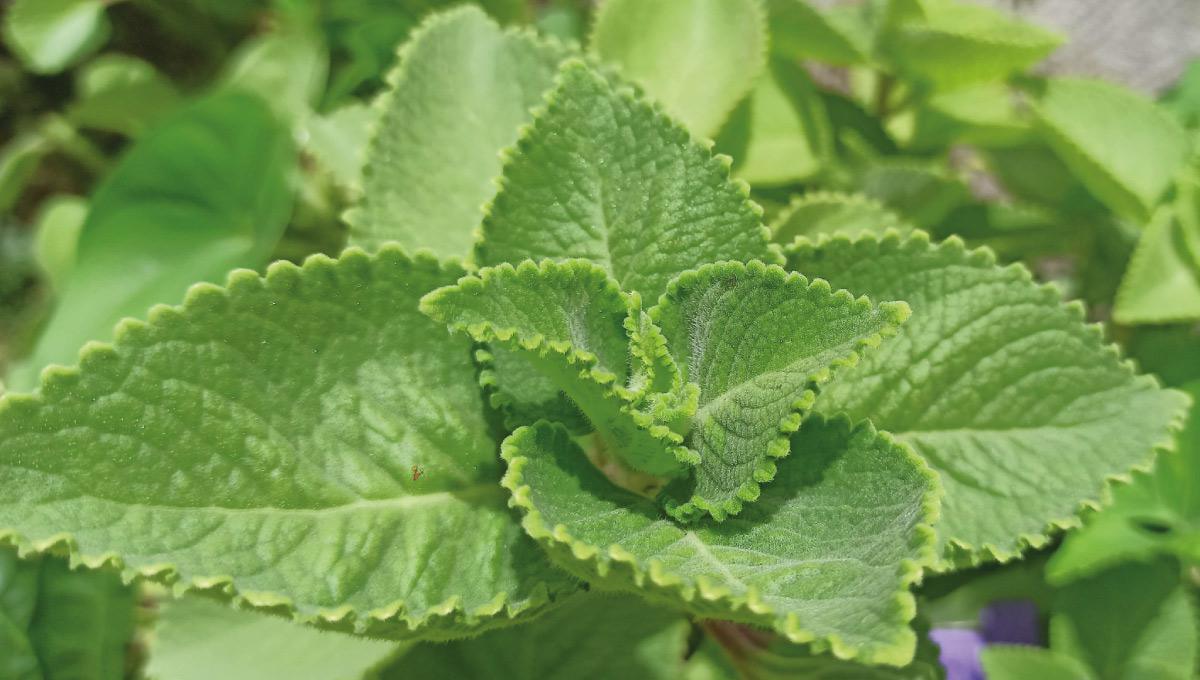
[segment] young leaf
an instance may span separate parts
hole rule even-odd
[[[602,60],[617,65],[624,75],[641,85],[654,100],[662,104],[667,112],[684,123],[692,133],[701,138],[714,136],[733,108],[749,90],[764,67],[768,41],[765,12],[759,0],[660,0],[653,2],[638,0],[605,0],[597,11],[591,39],[591,48]]]
[[[340,186],[357,195],[362,191],[362,175],[369,130],[375,123],[376,110],[362,103],[352,103],[323,115],[314,115],[305,122],[308,135],[307,148]]]
[[[452,677],[467,680],[502,678],[509,680],[605,680],[616,678],[673,680],[679,677],[691,627],[681,614],[651,606],[638,597],[603,594],[587,594],[574,597],[559,607],[527,625],[488,633],[480,637],[444,644],[426,643],[417,645],[378,674],[381,680],[439,680]]]
[[[1045,89],[1032,108],[1046,142],[1097,198],[1118,214],[1138,222],[1145,222],[1187,157],[1189,144],[1186,133],[1174,119],[1146,98],[1125,88],[1097,80],[1055,78],[1046,82]]]
[[[877,201],[864,195],[818,191],[795,197],[786,209],[770,224],[774,242],[786,245],[802,236],[837,235],[856,236],[865,232],[881,234],[890,229],[904,231],[912,229],[903,219]]]
[[[105,12],[106,3],[102,0],[14,0],[5,13],[3,31],[5,43],[30,71],[41,74],[57,73],[76,63],[99,48],[109,37],[110,25]]]
[[[618,488],[585,459],[564,428],[543,423],[515,431],[501,447],[509,468],[503,482],[512,492],[512,501],[524,514],[523,528],[543,543],[556,563],[592,583],[594,588],[632,591],[704,616],[769,626],[795,642],[811,642],[816,650],[871,663],[903,665],[912,660],[915,636],[907,626],[916,610],[907,588],[920,574],[920,564],[933,557],[934,536],[927,525],[936,517],[937,480],[913,453],[865,423],[852,427],[846,420],[810,419],[793,438],[798,453],[780,463],[777,478],[745,512],[720,524],[703,523],[686,529],[661,516],[653,501]]]
[[[703,512],[720,521],[741,511],[743,502],[757,500],[760,484],[775,478],[776,460],[790,453],[789,435],[799,427],[801,414],[811,407],[816,386],[829,380],[838,369],[856,364],[860,350],[878,345],[882,337],[893,335],[909,313],[905,303],[886,303],[876,306],[845,291],[833,292],[825,281],[810,282],[803,277],[753,260],[748,266],[737,262],[708,265],[675,279],[649,317],[660,326],[683,382],[699,385],[698,409],[688,421],[688,446],[700,456],[694,479],[682,480],[669,488],[668,512],[678,518],[691,518]]]
[[[1028,680],[1034,678],[1041,680],[1096,680],[1094,676],[1085,664],[1070,656],[1045,649],[1022,645],[996,645],[987,647],[981,651],[982,665],[989,680]]]
[[[580,62],[566,65],[547,105],[518,142],[505,167],[500,190],[484,222],[475,260],[484,265],[550,258],[586,258],[603,267],[628,291],[637,291],[647,300],[656,300],[673,277],[702,263],[725,260],[779,259],[768,247],[766,229],[760,224],[761,210],[748,200],[748,188],[728,181],[728,163],[714,157],[690,139],[688,133],[630,90],[615,87]]]
[[[798,61],[807,59],[837,65],[851,66],[866,63],[871,48],[870,29],[860,16],[858,8],[837,7],[818,9],[807,0],[768,0],[772,52],[788,59]]]
[[[608,448],[632,468],[655,476],[678,476],[694,458],[664,426],[651,429],[648,417],[637,418],[632,403],[639,395],[629,387],[632,374],[626,321],[641,310],[636,296],[625,295],[603,269],[585,260],[572,260],[559,264],[547,259],[539,264],[527,260],[515,268],[508,264],[481,270],[477,276],[465,277],[456,285],[432,292],[421,301],[421,310],[436,320],[477,340],[523,353],[525,359],[583,412]]]
[[[258,680],[272,677],[293,680],[361,680],[366,673],[399,654],[404,645],[317,630],[277,617],[233,608],[205,598],[189,596],[165,603],[161,610],[150,647],[145,676],[158,680]]]
[[[1154,379],[1137,375],[1103,339],[1098,328],[1085,325],[1081,305],[1064,305],[1055,288],[1033,284],[1029,272],[1020,266],[998,267],[989,251],[968,251],[957,238],[933,246],[924,234],[868,237],[855,241],[839,238],[814,244],[798,241],[790,250],[790,268],[878,298],[907,300],[915,312],[898,337],[868,355],[858,366],[841,372],[817,399],[816,411],[865,417],[913,446],[939,472],[946,489],[944,520],[938,527],[945,567],[957,562],[1015,558],[1024,548],[1046,545],[1053,530],[1078,525],[1077,509],[1101,502],[1108,479],[1127,476],[1131,468],[1148,466],[1158,446],[1167,445],[1188,401],[1184,394],[1159,388]]]
[[[463,270],[386,247],[373,257],[352,249],[336,261],[317,255],[300,267],[277,262],[263,279],[248,270],[233,273],[226,289],[206,284],[192,288],[183,307],[155,307],[148,322],[124,322],[113,345],[88,344],[77,368],[47,370],[38,395],[8,395],[0,401],[0,539],[15,542],[24,553],[67,547],[84,564],[115,563],[128,578],[137,575],[173,582],[177,591],[216,588],[251,606],[268,607],[307,622],[379,637],[456,635],[510,622],[576,586],[548,566],[506,509],[491,430],[486,422],[466,339],[452,339],[417,311],[419,295],[460,276]]]
[[[76,81],[77,100],[69,108],[67,116],[78,125],[133,137],[143,132],[180,104],[181,98],[174,85],[148,62],[122,54],[106,54],[93,59],[79,71]]]
[[[79,236],[88,212],[88,201],[77,196],[61,195],[46,200],[42,205],[36,224],[35,256],[39,266],[53,288],[60,289],[68,279],[70,272],[74,267]]]
[[[294,166],[294,149],[287,129],[278,123],[257,97],[232,92],[207,98],[180,110],[140,139],[94,194],[77,246],[77,263],[63,282],[56,308],[31,356],[8,376],[12,390],[34,389],[39,371],[48,364],[69,364],[84,341],[110,338],[113,326],[122,317],[141,314],[153,304],[177,299],[194,282],[220,280],[231,268],[260,266],[277,242],[291,212],[290,174]]]
[[[1011,17],[992,8],[959,0],[898,0],[893,3],[890,21],[879,38],[879,50],[882,57],[908,78],[928,83],[940,91],[981,82],[1001,79],[1035,64],[1051,53],[1062,41],[1062,37],[1039,27]]]
[[[515,142],[520,127],[532,118],[530,109],[542,101],[542,93],[551,87],[558,63],[570,52],[565,46],[540,40],[530,33],[502,30],[478,8],[469,6],[432,16],[414,34],[401,51],[399,67],[389,76],[390,91],[378,101],[380,119],[367,152],[363,202],[348,214],[352,244],[373,247],[393,239],[413,248],[426,247],[443,256],[466,256],[483,215],[481,208],[496,194],[494,181],[501,171],[500,151]]]

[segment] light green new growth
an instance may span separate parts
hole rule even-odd
[[[700,458],[693,479],[681,480],[668,489],[667,511],[677,518],[692,518],[703,511],[719,521],[741,511],[743,502],[758,499],[759,485],[775,477],[775,459],[789,454],[789,435],[799,427],[801,416],[813,405],[815,387],[827,381],[838,369],[856,364],[860,350],[878,345],[882,337],[892,335],[909,313],[905,303],[883,303],[877,307],[844,291],[833,292],[828,284],[752,260],[751,264],[729,263],[710,264],[676,278],[649,315],[660,326],[683,383],[695,383],[699,389],[698,410],[687,420],[686,443]]]
[[[847,194],[836,192],[817,191],[795,197],[789,205],[771,224],[773,240],[785,246],[801,236],[835,235],[858,236],[865,232],[881,234],[892,228],[901,231],[912,229],[902,218],[879,202],[862,194]]]
[[[512,491],[512,501],[524,514],[524,530],[542,542],[556,563],[590,582],[593,588],[631,591],[703,616],[768,626],[796,642],[811,642],[817,651],[828,650],[839,658],[902,666],[913,658],[915,636],[907,625],[915,613],[914,599],[906,590],[920,575],[920,565],[933,559],[935,539],[929,525],[937,516],[937,484],[934,475],[912,452],[866,422],[852,427],[846,420],[809,419],[792,439],[797,453],[780,463],[777,477],[743,513],[720,524],[705,522],[686,529],[663,517],[654,502],[616,487],[586,459],[563,427],[542,423],[516,431],[502,444],[502,455],[510,466],[502,484]]]
[[[866,63],[871,47],[871,28],[858,16],[859,8],[838,6],[819,9],[807,0],[766,0],[769,11],[772,52],[786,58],[797,61],[808,59],[831,64],[850,66]]]
[[[494,196],[501,167],[500,151],[516,141],[519,128],[532,118],[531,108],[542,102],[542,94],[551,87],[558,63],[572,51],[564,45],[545,41],[528,32],[501,29],[477,7],[470,6],[431,16],[402,48],[397,69],[389,76],[390,90],[377,102],[380,118],[368,150],[364,179],[364,201],[347,215],[353,244],[371,248],[387,241],[399,241],[411,249],[428,247],[441,256],[464,256],[469,252],[486,203]]]
[[[107,3],[102,0],[13,0],[3,16],[3,36],[7,46],[33,73],[52,74],[62,71],[98,49],[108,38],[111,27],[105,12]]]
[[[1127,479],[1131,468],[1149,466],[1158,447],[1168,446],[1188,402],[1185,394],[1160,388],[1153,378],[1140,376],[1104,341],[1099,328],[1087,325],[1080,304],[1064,304],[1055,288],[1037,285],[1022,266],[998,267],[990,251],[968,251],[957,238],[933,246],[922,233],[904,237],[894,234],[851,241],[843,237],[814,243],[799,241],[789,249],[790,268],[874,297],[907,300],[914,314],[897,337],[866,356],[858,366],[841,373],[822,391],[815,410],[866,418],[914,447],[940,475],[945,488],[944,519],[938,528],[945,566],[985,559],[1011,560],[1026,548],[1046,545],[1052,532],[1079,524],[1077,510],[1106,501],[1109,479]]]
[[[504,678],[508,680],[678,680],[686,651],[690,625],[681,613],[652,607],[636,596],[601,594],[586,594],[571,598],[566,603],[527,625],[487,633],[479,637],[445,644],[429,643],[418,645],[380,674],[380,680],[444,680],[448,678]]]
[[[176,584],[176,592],[205,588],[318,625],[375,636],[452,636],[497,626],[525,616],[576,585],[552,569],[512,519],[500,488],[496,444],[484,416],[467,340],[451,338],[416,309],[420,295],[463,274],[462,269],[388,247],[371,257],[354,248],[335,260],[316,255],[301,267],[277,262],[264,278],[246,270],[233,273],[225,289],[206,284],[191,288],[183,307],[155,307],[148,322],[125,321],[112,345],[86,345],[78,367],[47,370],[39,394],[5,396],[0,404],[0,536],[27,554],[67,548],[76,562],[118,565],[126,577],[145,576]]]
[[[582,411],[610,450],[636,470],[659,476],[676,476],[696,462],[691,452],[679,445],[681,438],[662,425],[655,427],[648,416],[634,412],[634,401],[643,395],[631,387],[631,375],[650,369],[642,357],[632,356],[625,324],[640,314],[640,302],[635,295],[625,295],[603,269],[585,260],[572,260],[559,264],[546,259],[539,265],[527,260],[515,268],[508,264],[481,270],[477,276],[463,277],[457,285],[432,292],[422,300],[421,309],[439,322],[470,335],[475,341],[501,345],[510,351],[521,351],[526,360]]]
[[[683,122],[700,139],[714,136],[730,112],[748,91],[764,67],[768,41],[765,10],[758,0],[606,0],[597,9],[590,42],[592,50],[604,61],[616,65],[624,75],[640,85],[675,118]]]

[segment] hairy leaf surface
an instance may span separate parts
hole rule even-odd
[[[147,322],[124,322],[113,345],[87,345],[78,368],[49,370],[37,395],[8,395],[0,404],[0,538],[15,542],[24,552],[43,551],[64,543],[87,565],[112,561],[132,574],[177,580],[179,589],[223,588],[250,605],[276,608],[302,620],[379,636],[442,635],[504,623],[575,587],[551,569],[505,508],[493,438],[484,415],[466,339],[453,339],[417,311],[419,296],[460,276],[463,270],[387,247],[374,258],[352,249],[335,261],[318,255],[301,267],[279,262],[264,279],[244,270],[231,275],[227,289],[203,284],[192,289],[183,307],[156,307]]]
[[[669,513],[685,519],[704,511],[719,521],[742,510],[743,501],[754,501],[759,496],[759,484],[774,478],[777,459],[787,455],[792,448],[788,436],[799,427],[801,415],[813,405],[815,386],[828,381],[834,372],[857,361],[859,351],[879,344],[882,337],[893,334],[909,312],[905,303],[887,303],[877,306],[843,291],[833,292],[827,284],[754,261],[747,265],[734,263],[710,264],[676,278],[650,316],[660,327],[683,382],[699,386],[698,411],[689,419],[687,445],[700,456],[694,477],[670,487]]]
[[[530,33],[501,29],[478,8],[469,6],[430,17],[401,50],[399,67],[389,77],[390,91],[379,101],[380,117],[367,153],[364,201],[346,217],[351,225],[351,243],[371,248],[392,239],[412,248],[427,247],[442,256],[464,256],[469,252],[486,203],[496,194],[495,179],[501,172],[499,152],[516,141],[520,127],[532,118],[531,108],[542,102],[542,94],[551,87],[557,66],[569,51],[565,46],[543,41]]]
[[[542,541],[556,563],[592,583],[595,588],[633,591],[700,615],[769,626],[796,642],[809,642],[840,657],[902,666],[911,660],[916,637],[906,625],[916,612],[908,587],[920,573],[919,565],[933,556],[933,535],[927,524],[936,517],[936,482],[931,472],[912,453],[866,423],[851,428],[849,421],[812,419],[793,438],[797,453],[780,463],[776,480],[763,491],[761,499],[737,516],[719,524],[702,523],[686,529],[663,517],[654,502],[616,487],[586,460],[565,429],[545,423],[518,430],[505,441],[501,453],[510,466],[503,482],[524,514],[525,531]]]
[[[625,75],[639,84],[674,117],[680,120],[698,137],[713,137],[734,106],[748,92],[764,66],[768,40],[764,10],[759,0],[660,0],[653,2],[638,0],[605,0],[597,10],[590,46],[602,59],[617,65]]]
[[[1154,379],[1137,375],[1103,339],[1098,328],[1085,325],[1081,306],[1064,305],[1056,289],[1035,284],[1022,266],[998,267],[989,251],[967,251],[956,238],[935,246],[922,234],[822,241],[815,245],[801,241],[790,249],[790,267],[866,295],[909,301],[914,315],[896,338],[866,356],[857,367],[842,372],[822,392],[815,409],[866,418],[910,444],[939,472],[946,489],[943,520],[938,529],[946,560],[1013,559],[1026,547],[1045,545],[1054,529],[1077,524],[1080,505],[1100,503],[1108,480],[1149,464],[1157,446],[1166,444],[1188,401],[1181,393],[1160,389]]]

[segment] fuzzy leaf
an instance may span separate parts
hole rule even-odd
[[[837,369],[855,364],[860,350],[877,345],[883,336],[892,335],[909,313],[905,303],[884,303],[878,306],[843,291],[833,292],[825,281],[808,282],[803,276],[755,261],[748,266],[738,263],[710,264],[676,278],[650,316],[662,329],[669,350],[684,382],[699,385],[698,409],[688,422],[687,445],[700,456],[694,479],[683,480],[669,488],[668,512],[678,518],[692,518],[703,511],[719,521],[742,510],[743,501],[753,501],[759,496],[759,484],[774,478],[777,459],[789,454],[789,437],[815,399],[814,387],[827,381]]]
[[[797,196],[789,205],[771,224],[774,241],[785,245],[802,236],[837,235],[856,236],[866,232],[881,234],[890,229],[905,230],[912,229],[899,216],[878,202],[861,194],[848,194],[820,191]]]
[[[397,655],[403,645],[317,630],[278,617],[236,609],[201,597],[185,597],[164,603],[149,650],[146,677],[156,680],[260,680],[264,678],[286,678],[290,680],[361,680],[367,672]]]
[[[807,420],[792,441],[800,453],[780,462],[777,479],[740,515],[720,524],[702,523],[686,529],[661,516],[654,502],[616,487],[584,457],[565,429],[545,423],[520,429],[504,441],[501,453],[510,466],[503,482],[512,492],[513,503],[525,514],[523,528],[543,543],[557,564],[589,581],[594,588],[632,591],[703,616],[768,626],[798,642],[812,642],[817,650],[829,649],[840,658],[858,658],[865,662],[904,665],[912,659],[915,637],[907,625],[916,611],[907,587],[919,576],[921,563],[932,557],[933,535],[927,525],[936,515],[936,479],[917,457],[866,423],[853,427],[846,421]]]
[[[672,680],[679,677],[691,627],[680,613],[652,607],[638,597],[588,594],[572,598],[562,606],[527,625],[489,633],[479,637],[445,644],[426,643],[418,645],[380,673],[380,680],[440,680],[446,678],[473,680],[504,678],[508,680],[607,680],[613,678],[626,678],[642,680]]]
[[[369,131],[374,124],[378,111],[364,104],[354,102],[332,111],[325,115],[315,115],[306,120],[306,129],[308,133],[307,148],[339,185],[352,192],[361,192],[363,168]]]
[[[646,89],[647,93],[698,137],[712,137],[736,104],[749,90],[764,67],[768,41],[765,12],[759,0],[605,0],[597,11],[591,39],[592,48],[602,60],[617,65],[625,75]]]
[[[174,581],[177,590],[216,589],[243,601],[328,627],[378,636],[448,636],[509,622],[573,587],[547,565],[506,509],[492,437],[483,410],[466,339],[452,339],[418,312],[417,299],[426,291],[454,280],[463,270],[387,247],[374,258],[352,249],[335,261],[318,255],[301,266],[275,263],[264,279],[247,270],[233,273],[225,289],[205,284],[192,288],[183,307],[155,307],[148,321],[121,324],[114,345],[88,344],[77,368],[49,369],[36,395],[7,395],[0,403],[0,538],[16,543],[24,553],[65,545],[88,566],[113,561],[126,573]]]
[[[501,29],[478,8],[469,6],[432,16],[412,36],[400,53],[400,66],[389,76],[390,90],[379,102],[380,117],[367,153],[363,202],[348,214],[352,244],[373,247],[393,239],[413,248],[428,247],[441,256],[463,256],[468,253],[483,215],[481,208],[496,194],[495,179],[501,171],[500,151],[516,141],[519,128],[533,118],[530,109],[542,101],[542,93],[551,87],[558,63],[570,52],[565,46],[540,40],[531,33]]]
[[[582,411],[604,441],[628,466],[651,475],[672,476],[682,473],[693,456],[662,428],[652,432],[646,419],[635,419],[632,402],[640,394],[629,386],[631,375],[629,340],[626,330],[627,319],[638,313],[640,305],[635,296],[625,295],[602,268],[585,260],[570,260],[560,264],[546,259],[539,265],[527,260],[515,268],[508,264],[481,270],[477,276],[465,277],[456,285],[437,290],[422,299],[421,310],[439,322],[470,335],[475,341],[503,345],[508,351],[521,351],[526,360]]]
[[[141,315],[153,304],[178,300],[191,283],[220,280],[233,268],[262,266],[276,244],[293,208],[290,181],[296,155],[287,129],[275,119],[257,96],[229,93],[206,98],[176,112],[138,140],[93,196],[77,245],[76,264],[62,282],[55,310],[31,356],[9,375],[9,388],[25,391],[36,387],[38,374],[46,365],[71,363],[84,341],[111,339],[113,325],[123,317]]]
[[[1143,96],[1120,86],[1096,80],[1058,78],[1047,81],[1043,92],[1032,108],[1046,142],[1095,197],[1117,213],[1135,221],[1144,222],[1183,164],[1188,152],[1188,138],[1182,127],[1168,114]]]
[[[36,73],[43,74],[57,73],[76,63],[99,48],[108,38],[111,28],[105,12],[106,3],[101,0],[14,0],[5,11],[3,31],[5,43],[27,68]]]
[[[790,249],[790,267],[877,298],[907,300],[914,314],[895,339],[866,356],[858,366],[840,373],[822,392],[815,410],[867,418],[911,445],[940,473],[945,488],[944,518],[938,529],[947,563],[986,559],[1012,560],[1026,547],[1044,546],[1057,528],[1077,525],[1080,505],[1100,503],[1108,478],[1127,476],[1131,468],[1148,466],[1157,446],[1166,444],[1188,401],[1181,393],[1160,389],[1154,379],[1138,375],[1104,342],[1099,329],[1085,324],[1081,306],[1064,304],[1055,288],[1033,284],[1029,272],[1020,266],[998,267],[989,251],[967,251],[956,238],[934,246],[920,233],[909,236],[866,237],[854,242],[841,238],[813,244],[800,241]]]
[[[728,163],[715,158],[689,138],[688,133],[630,90],[614,86],[582,64],[576,61],[565,67],[546,107],[519,141],[505,168],[501,189],[484,224],[476,261],[484,265],[548,258],[586,258],[605,268],[625,290],[638,292],[647,300],[656,300],[673,277],[702,263],[725,260],[771,259],[766,230],[760,223],[761,210],[749,201],[747,188],[728,181]]]

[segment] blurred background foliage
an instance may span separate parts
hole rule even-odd
[[[593,28],[593,5],[585,0],[485,0],[478,3],[504,25],[525,26],[582,46],[620,69],[732,161],[734,175],[750,184],[777,241],[867,231],[918,229],[988,247],[1088,305],[1089,313],[1140,367],[1200,399],[1200,63],[1181,66],[1200,40],[1187,3],[1001,2],[1049,21],[1114,9],[1120,35],[1158,46],[1139,31],[1165,31],[1174,51],[1130,58],[1133,89],[1114,82],[1055,75],[1055,69],[1121,74],[1121,67],[1087,68],[1093,49],[1060,48],[1068,37],[989,6],[957,0],[869,0],[847,3],[763,0],[768,26],[730,27],[721,50],[695,49],[697,36],[625,12]],[[158,303],[175,303],[192,282],[221,281],[230,269],[339,251],[347,239],[342,214],[361,194],[361,160],[374,121],[371,100],[384,89],[399,46],[424,16],[457,0],[8,0],[3,9],[0,49],[0,375],[9,391],[31,391],[45,365],[71,362],[84,341],[108,339],[115,322]],[[1033,668],[1093,678],[1191,677],[1195,669],[1195,589],[1200,558],[1200,417],[1194,414],[1172,454],[1116,492],[1111,508],[1085,512],[1085,528],[1018,564],[928,579],[922,588],[923,615],[934,627],[975,629],[989,604],[1013,599],[1036,603],[1039,649],[989,648],[983,659],[994,678],[1032,677]],[[72,574],[55,558],[23,563],[0,548],[0,645],[28,645],[44,663],[39,669],[0,668],[0,677],[114,677],[139,675],[161,592],[134,593],[105,573]],[[804,661],[772,642],[739,659],[741,673],[754,677],[804,677]],[[222,633],[210,607],[186,605],[174,610],[193,643]],[[49,652],[86,624],[108,632],[89,652]],[[729,665],[701,645],[688,674],[720,678]],[[159,670],[190,664],[177,635],[163,636]],[[237,623],[269,638],[291,624],[251,618]],[[361,673],[396,650],[358,648]],[[683,11],[713,11],[719,3],[670,0]],[[233,654],[244,677],[254,677],[253,654]],[[754,39],[770,45],[766,60],[756,63]],[[931,667],[907,677],[936,677]]]

